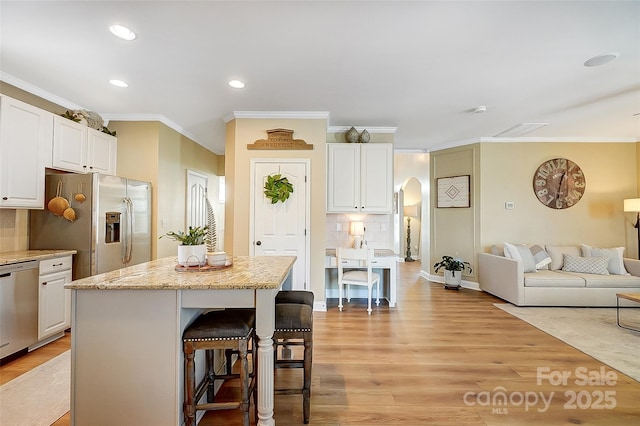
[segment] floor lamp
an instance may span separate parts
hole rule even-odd
[[[405,217],[407,217],[407,244],[405,262],[411,262],[415,261],[411,256],[411,228],[410,223],[412,217],[418,217],[418,205],[413,205],[411,206],[404,206],[403,212]]]
[[[638,255],[640,260],[640,198],[636,198],[632,199],[624,199],[624,212],[633,212],[637,213],[636,222],[634,226],[637,230],[638,236]]]

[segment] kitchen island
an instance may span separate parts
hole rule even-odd
[[[202,272],[176,272],[177,257],[165,258],[74,281],[65,287],[72,290],[71,397],[71,420],[73,425],[183,425],[183,373],[182,332],[198,315],[208,309],[250,307],[256,307],[256,330],[259,338],[258,353],[259,374],[258,381],[258,425],[273,425],[273,362],[272,338],[274,329],[275,296],[288,280],[296,257],[285,256],[233,257],[233,266],[224,269]]]

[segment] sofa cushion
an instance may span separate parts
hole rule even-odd
[[[585,273],[603,275],[609,275],[608,268],[609,258],[605,257],[584,257],[565,254],[562,271],[569,272]]]
[[[575,273],[576,276],[579,276],[585,280],[585,286],[589,288],[633,288],[638,289],[640,286],[640,278],[632,275],[616,275],[612,274],[608,275],[599,275],[589,274]]]
[[[563,265],[563,255],[567,254],[575,256],[580,256],[580,250],[578,246],[556,246],[546,245],[545,249],[553,261],[549,264],[549,269],[554,270],[558,270],[562,269]]]
[[[608,270],[610,274],[623,275],[627,274],[623,261],[624,253],[624,247],[606,248],[600,248],[592,247],[583,243],[581,246],[582,256],[589,257],[609,257]]]
[[[536,273],[524,273],[524,283],[525,287],[585,287],[585,280],[576,274],[568,273],[564,273],[561,271],[540,270]]]
[[[536,266],[534,258],[530,250],[527,246],[521,245],[515,245],[505,242],[504,245],[504,253],[505,257],[515,259],[523,264],[523,270],[525,273],[530,272],[536,272]]]

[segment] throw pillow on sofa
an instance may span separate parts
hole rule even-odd
[[[547,265],[549,265],[552,260],[548,253],[539,245],[534,245],[530,247],[530,251],[535,261],[536,269],[548,269]]]
[[[609,275],[608,269],[609,259],[608,257],[587,257],[575,256],[564,254],[562,271],[568,272],[585,273],[603,275]]]
[[[545,248],[547,252],[551,257],[552,261],[549,265],[549,269],[554,270],[558,270],[562,269],[563,265],[563,255],[566,254],[574,256],[581,256],[580,250],[578,246],[554,246],[546,245]]]
[[[536,272],[536,264],[533,256],[530,250],[527,246],[521,245],[515,245],[505,242],[504,245],[504,254],[506,258],[511,258],[522,263],[524,272]]]
[[[587,257],[606,257],[609,259],[608,266],[608,270],[610,274],[621,275],[625,275],[629,273],[625,270],[623,258],[624,256],[624,247],[606,248],[600,248],[592,247],[583,243],[581,246],[582,256]]]

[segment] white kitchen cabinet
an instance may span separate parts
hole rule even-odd
[[[112,175],[116,175],[117,144],[117,140],[115,137],[94,129],[88,127],[88,146],[87,155],[90,171],[100,173]]]
[[[40,341],[59,333],[64,332],[71,324],[71,291],[64,288],[64,285],[72,281],[72,256],[64,256],[40,261],[39,274],[38,324],[38,340]]]
[[[328,152],[327,213],[369,213],[392,214],[393,184],[393,155],[392,144],[388,143],[353,144],[332,143],[328,145]]]
[[[7,96],[0,96],[0,208],[31,208],[40,209],[44,208],[44,199],[45,167],[50,166],[51,162],[53,123],[53,114]]]
[[[112,175],[116,174],[117,138],[60,116],[55,116],[54,121],[53,146],[53,154],[52,167],[59,169],[83,173],[90,173],[97,172]]]

